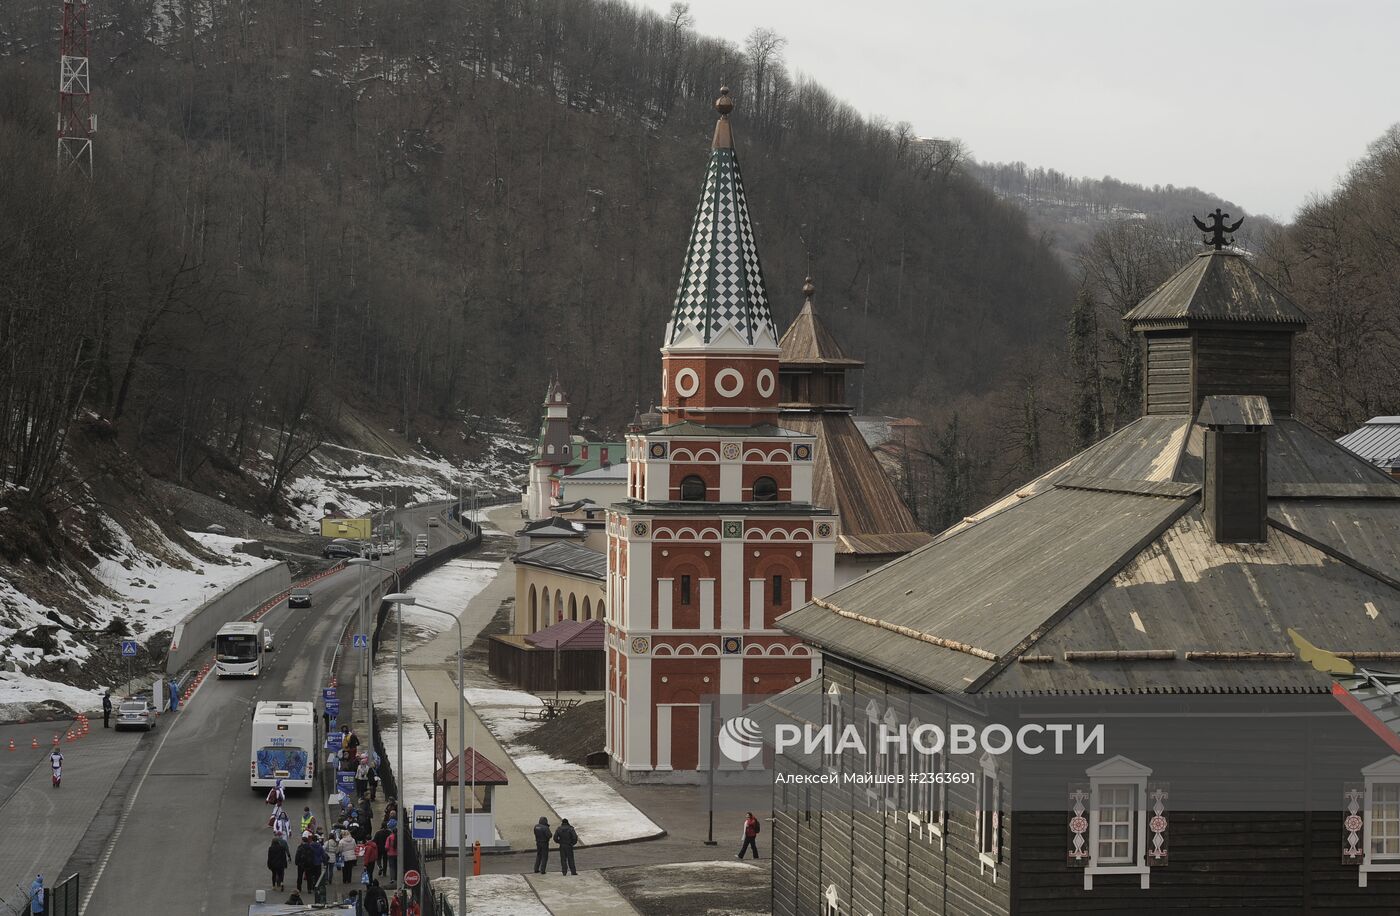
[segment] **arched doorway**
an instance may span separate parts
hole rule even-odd
[[[579,620],[578,613],[578,609],[576,597],[572,592],[569,597],[568,605],[569,609],[569,619],[575,621]]]
[[[529,632],[533,633],[539,629],[539,612],[537,591],[535,585],[531,584],[529,591]]]
[[[583,618],[585,621],[593,619],[592,618],[591,597],[585,596],[583,604]]]
[[[564,606],[562,592],[561,590],[556,589],[554,600],[555,617],[553,622],[558,622],[564,620]]]

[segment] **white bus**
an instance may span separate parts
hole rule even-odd
[[[217,633],[214,640],[216,671],[217,677],[234,676],[257,677],[267,662],[263,660],[266,627],[259,623],[244,621],[237,621],[224,624]]]
[[[317,749],[316,716],[312,702],[290,701],[261,701],[255,707],[251,732],[250,765],[251,786],[256,789],[272,787],[279,778],[285,788],[312,788]]]

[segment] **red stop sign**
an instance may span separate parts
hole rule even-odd
[[[416,870],[407,870],[403,877],[403,882],[406,887],[413,888],[417,887],[421,878],[420,873]]]

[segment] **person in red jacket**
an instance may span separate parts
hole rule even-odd
[[[359,857],[363,867],[364,873],[372,879],[375,875],[375,871],[378,859],[379,845],[371,839],[368,841],[360,844]]]
[[[743,859],[746,850],[752,849],[754,859],[760,858],[756,844],[756,838],[761,828],[758,820],[750,810],[745,820],[743,831],[743,843],[736,858]]]
[[[387,863],[387,868],[391,882],[397,882],[398,870],[397,832],[393,831],[386,837],[385,846],[385,856]]]

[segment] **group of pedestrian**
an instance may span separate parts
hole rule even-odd
[[[391,885],[398,881],[397,806],[392,800],[387,804],[384,819],[378,831],[372,834],[373,814],[369,798],[361,795],[328,830],[323,830],[309,806],[304,806],[298,822],[300,840],[293,849],[291,842],[292,821],[285,809],[285,792],[279,779],[265,798],[272,810],[267,823],[273,834],[267,850],[267,863],[273,889],[285,892],[286,874],[290,868],[295,870],[294,894],[299,898],[304,888],[318,902],[324,902],[331,886],[338,880],[346,885],[361,885],[353,893],[362,898],[368,913],[390,912],[391,904],[380,888],[380,879],[387,877]],[[381,897],[385,902],[382,910],[372,908]]]
[[[533,829],[536,843],[536,859],[534,871],[539,874],[547,874],[550,857],[550,845],[551,837],[558,847],[562,875],[577,875],[574,854],[574,849],[579,841],[578,834],[567,818],[561,819],[560,825],[551,832],[547,816],[541,816]]]

